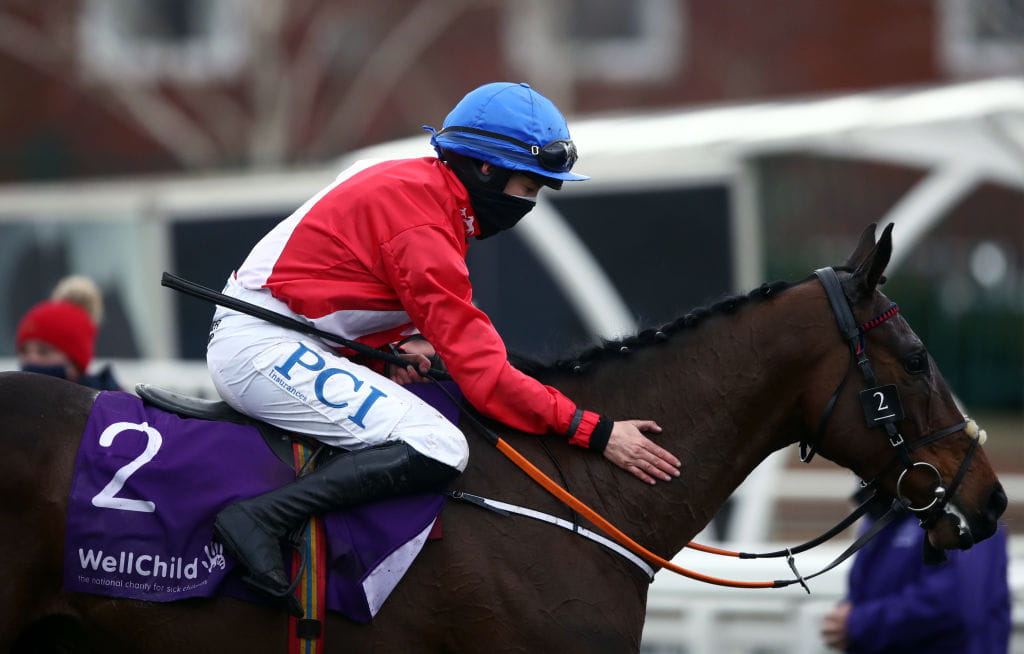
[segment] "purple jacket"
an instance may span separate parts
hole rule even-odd
[[[1008,582],[1007,533],[1002,525],[995,535],[966,551],[948,551],[949,560],[941,565],[927,566],[922,561],[923,531],[914,515],[907,514],[898,518],[884,529],[857,554],[850,570],[848,599],[853,605],[847,624],[850,654],[898,653],[903,654],[1003,654],[1007,653],[1011,626],[1011,600]]]

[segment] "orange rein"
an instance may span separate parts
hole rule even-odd
[[[692,571],[676,565],[651,552],[630,538],[592,509],[560,486],[502,439],[498,438],[495,444],[498,449],[529,476],[555,497],[590,521],[619,544],[650,563],[689,578],[714,585],[741,588],[776,588],[785,586],[792,582],[769,581],[755,582],[737,581],[713,577]],[[687,547],[709,553],[735,557],[740,557],[739,553],[690,542]]]

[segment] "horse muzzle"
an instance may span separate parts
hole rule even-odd
[[[998,520],[1007,507],[1007,497],[1001,485],[997,483],[989,495],[984,509],[978,513],[973,520],[969,520],[957,504],[952,502],[946,505],[938,512],[924,516],[921,523],[927,534],[925,541],[925,561],[936,557],[936,552],[952,549],[967,550],[975,544],[993,535],[998,527]]]

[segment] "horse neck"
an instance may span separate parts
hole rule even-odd
[[[681,459],[681,478],[650,487],[639,483],[630,475],[591,459],[587,476],[595,480],[595,492],[603,501],[603,510],[653,550],[667,557],[674,554],[707,524],[728,497],[759,463],[775,450],[803,436],[793,418],[801,392],[799,378],[814,356],[816,349],[801,341],[806,319],[792,309],[800,297],[797,286],[774,300],[755,303],[731,315],[712,316],[698,326],[675,335],[669,341],[605,363],[566,390],[581,406],[594,407],[615,418],[648,418],[656,420],[665,431],[651,439]]]

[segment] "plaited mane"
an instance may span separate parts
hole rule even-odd
[[[569,372],[575,374],[583,374],[595,364],[603,360],[626,355],[637,350],[662,343],[680,331],[697,326],[710,316],[733,313],[746,304],[752,301],[759,301],[773,296],[795,285],[788,282],[778,281],[764,284],[744,295],[726,296],[715,301],[708,306],[695,308],[681,317],[658,328],[647,328],[634,335],[628,336],[621,339],[605,341],[600,345],[587,350],[572,358],[559,360],[549,364],[543,364],[516,359],[514,365],[533,377],[549,372]]]

